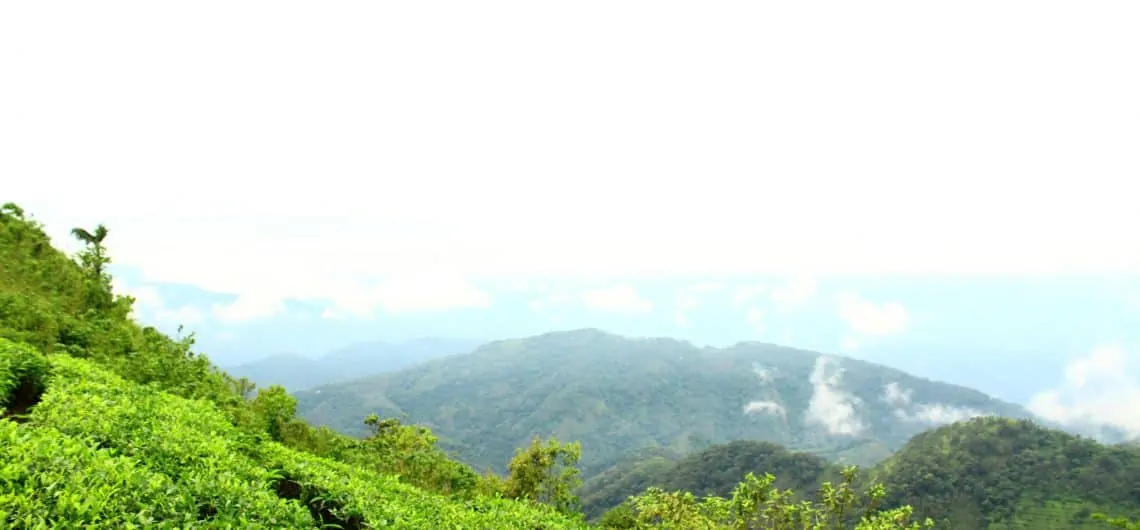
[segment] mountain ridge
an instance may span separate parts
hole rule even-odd
[[[442,439],[485,440],[482,450],[455,444],[448,447],[471,464],[482,467],[502,461],[506,447],[535,434],[583,441],[583,470],[592,470],[628,450],[659,446],[686,453],[717,443],[741,439],[758,439],[866,465],[882,459],[924,428],[984,413],[1034,419],[1028,410],[966,387],[928,380],[876,363],[765,343],[747,342],[724,348],[698,347],[686,341],[660,337],[624,337],[593,327],[490,342],[466,355],[442,357],[403,370],[297,393],[300,414],[313,422],[350,433],[360,432],[356,418],[375,411],[369,408],[382,403],[386,414],[404,415],[412,421],[430,426]]]

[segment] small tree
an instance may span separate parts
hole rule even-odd
[[[871,486],[861,503],[852,486],[856,478],[855,467],[844,471],[844,480],[838,487],[826,482],[820,490],[819,501],[794,501],[794,492],[773,488],[775,478],[768,473],[761,477],[750,474],[738,485],[730,499],[713,496],[701,499],[688,492],[666,492],[659,488],[650,488],[645,494],[632,498],[620,507],[603,517],[603,528],[654,528],[684,530],[747,530],[759,528],[769,529],[834,530],[853,528],[857,530],[916,530],[934,526],[930,519],[920,522],[911,521],[912,513],[910,506],[884,511],[878,510],[885,491],[880,485]],[[861,506],[861,514],[854,510]]]
[[[577,442],[564,444],[551,437],[545,444],[537,435],[526,449],[518,449],[508,466],[509,474],[504,485],[504,494],[509,498],[526,499],[551,505],[562,513],[576,513],[579,509],[580,501],[576,492],[581,483],[576,465],[580,457],[580,446]]]
[[[274,441],[283,441],[283,428],[296,414],[297,403],[296,399],[288,394],[284,387],[277,385],[272,385],[266,389],[260,389],[252,403],[253,409],[265,426],[266,431]]]
[[[111,261],[102,242],[107,238],[109,230],[100,223],[92,233],[78,227],[71,229],[71,234],[78,240],[84,243],[86,247],[79,255],[80,264],[88,276],[86,297],[85,301],[88,308],[99,309],[105,309],[113,304],[113,298],[111,286],[111,277],[105,273],[106,267]]]

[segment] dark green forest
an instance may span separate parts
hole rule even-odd
[[[498,414],[534,420],[505,422],[453,400],[450,423],[436,418],[442,402],[463,398],[463,390],[442,392],[406,406],[398,378],[366,400],[354,400],[356,389],[346,386],[336,401],[317,405],[338,419],[337,430],[301,420],[299,400],[277,385],[263,388],[219,370],[195,345],[193,332],[169,336],[133,320],[132,299],[111,290],[112,231],[101,225],[71,231],[86,248],[73,257],[56,249],[32,214],[10,202],[0,209],[0,528],[291,528],[560,529],[611,528],[733,529],[780,528],[877,530],[939,526],[953,528],[1138,528],[1126,518],[1140,515],[1140,456],[1133,446],[1106,446],[1034,424],[1026,419],[983,418],[912,433],[887,418],[868,418],[871,436],[847,445],[815,434],[791,408],[777,440],[759,441],[733,431],[710,437],[726,419],[705,418],[707,430],[660,423],[649,408],[632,424],[612,410],[632,393],[659,407],[706,406],[725,396],[705,397],[655,352],[675,346],[648,343],[637,358],[623,358],[673,384],[674,393],[606,379],[601,373],[587,386],[572,364],[538,379],[552,390],[562,380],[561,401],[526,392]],[[559,414],[575,419],[576,411],[593,411],[591,430],[615,422],[598,437],[584,437],[585,427],[548,428]],[[1016,406],[995,402],[971,390],[945,387],[962,401],[1019,415]],[[854,367],[851,378],[869,378],[868,388],[905,376]],[[493,363],[461,373],[476,387],[481,376],[496,385]],[[811,368],[796,354],[774,349],[800,371]],[[764,390],[793,396],[804,391],[793,386]],[[497,344],[522,356],[530,346]],[[406,393],[434,388],[423,378]],[[764,430],[774,419],[761,417],[751,429]],[[876,464],[862,469],[844,465],[859,460]],[[422,416],[434,419],[420,424],[408,420]],[[739,373],[730,360],[721,369]]]

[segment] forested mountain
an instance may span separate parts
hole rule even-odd
[[[927,431],[913,438],[897,453],[873,468],[867,476],[886,487],[885,507],[911,505],[918,516],[934,518],[942,529],[1060,529],[1101,528],[1100,524],[1090,518],[1090,513],[1107,510],[1140,517],[1140,450],[1123,446],[1110,446],[1024,421],[995,418],[978,418]],[[584,511],[592,519],[650,487],[727,496],[747,473],[772,473],[778,478],[776,485],[812,494],[826,481],[838,481],[843,468],[812,454],[791,452],[767,442],[739,441],[713,446],[682,458],[669,454],[642,454],[585,480],[581,492]]]
[[[534,435],[581,441],[585,449],[580,466],[585,474],[596,473],[634,451],[654,446],[685,454],[732,440],[763,440],[848,463],[868,465],[887,457],[916,434],[931,427],[985,413],[1025,419],[1032,416],[1018,405],[1003,402],[968,388],[926,380],[881,365],[767,344],[745,343],[724,349],[702,348],[671,339],[631,339],[589,329],[490,343],[467,355],[441,358],[405,370],[298,393],[299,414],[314,423],[350,433],[362,432],[357,418],[376,411],[430,426],[461,458],[479,468],[500,466],[515,448]]]
[[[915,437],[899,452],[878,466],[873,475],[888,487],[887,504],[911,504],[918,514],[949,522],[949,528],[1096,528],[1088,514],[1106,509],[1135,517],[1140,516],[1140,451],[1121,445],[1103,445],[1095,441],[1027,422],[996,418],[986,418],[959,423],[924,432]]]
[[[480,345],[482,341],[447,338],[422,338],[402,343],[370,342],[350,345],[333,351],[315,359],[295,354],[277,354],[255,361],[225,368],[227,372],[236,377],[244,377],[261,386],[280,385],[290,391],[297,391],[327,384],[346,381],[402,369],[424,361],[440,357],[470,352]]]

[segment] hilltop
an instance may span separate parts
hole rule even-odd
[[[297,393],[299,414],[314,423],[355,435],[361,431],[355,418],[379,410],[432,428],[446,447],[477,468],[498,468],[517,446],[535,434],[579,441],[589,449],[581,459],[582,472],[591,475],[625,458],[632,451],[658,446],[683,455],[732,440],[762,440],[852,464],[870,465],[884,459],[918,433],[935,426],[983,414],[1030,419],[1031,414],[1018,405],[1000,401],[975,390],[920,378],[882,365],[763,343],[744,343],[724,349],[698,348],[686,342],[660,338],[634,339],[588,329],[489,343],[469,354],[437,359],[400,371]]]

